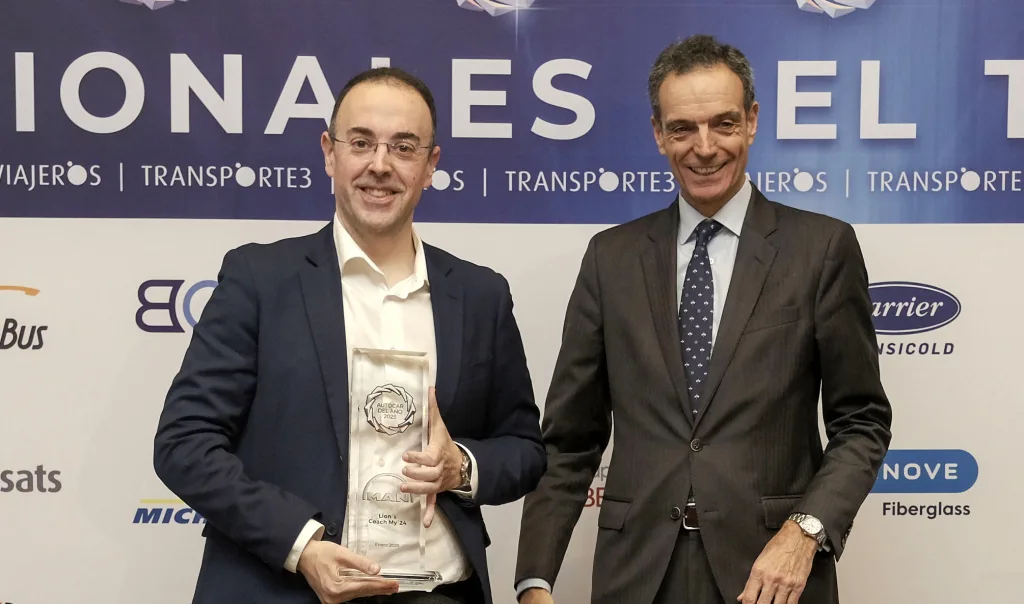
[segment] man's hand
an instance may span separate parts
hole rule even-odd
[[[403,473],[414,481],[402,484],[401,491],[407,493],[425,494],[428,499],[423,521],[425,526],[429,528],[434,517],[437,493],[451,490],[459,486],[461,482],[462,451],[452,440],[438,410],[435,395],[435,390],[432,386],[429,390],[428,410],[428,446],[423,452],[408,452],[403,457],[404,461],[420,466],[405,466]]]
[[[519,604],[555,604],[551,593],[544,589],[540,588],[531,588],[524,591]]]
[[[397,581],[374,578],[355,578],[342,576],[343,571],[355,569],[371,575],[377,574],[380,570],[379,565],[372,561],[357,555],[345,548],[332,542],[313,539],[307,544],[300,557],[297,569],[306,579],[322,604],[336,604],[357,598],[378,595],[390,595],[396,593],[399,588]]]
[[[737,597],[737,601],[747,604],[797,604],[806,584],[818,545],[817,541],[806,535],[795,522],[787,520],[780,531],[771,539],[755,562],[743,592]]]

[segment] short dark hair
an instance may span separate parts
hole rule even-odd
[[[743,53],[733,46],[721,43],[709,35],[694,35],[684,40],[675,42],[667,47],[659,54],[650,71],[648,82],[648,92],[655,121],[661,120],[661,109],[659,99],[660,88],[669,75],[676,74],[682,75],[698,69],[711,68],[723,64],[739,77],[743,87],[744,97],[743,101],[744,111],[749,112],[755,100],[754,80],[752,67]]]
[[[341,103],[350,91],[359,84],[367,83],[380,82],[406,86],[416,91],[423,98],[430,112],[432,129],[430,137],[430,146],[433,147],[435,142],[437,126],[437,117],[436,108],[433,96],[428,86],[419,78],[399,68],[393,67],[378,67],[361,72],[348,81],[338,95],[332,112],[328,129],[329,134],[333,139],[335,135],[335,122]]]

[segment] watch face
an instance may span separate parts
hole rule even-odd
[[[817,534],[823,530],[823,527],[820,521],[812,517],[806,517],[798,524],[807,532],[813,535]]]

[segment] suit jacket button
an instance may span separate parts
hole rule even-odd
[[[700,439],[693,439],[690,444],[691,451],[697,452],[702,451],[703,445]]]
[[[328,536],[333,537],[337,535],[338,531],[337,525],[335,523],[331,523],[326,526],[325,531]]]
[[[677,506],[673,506],[670,512],[670,516],[672,520],[679,520],[682,514],[681,509]]]

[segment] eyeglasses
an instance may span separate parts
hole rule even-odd
[[[423,156],[427,150],[432,149],[432,146],[418,146],[408,141],[401,141],[393,143],[380,142],[364,137],[355,137],[349,140],[338,139],[332,135],[331,138],[336,142],[346,144],[351,155],[361,158],[368,158],[374,155],[379,145],[385,145],[390,156],[404,162],[412,162]]]

